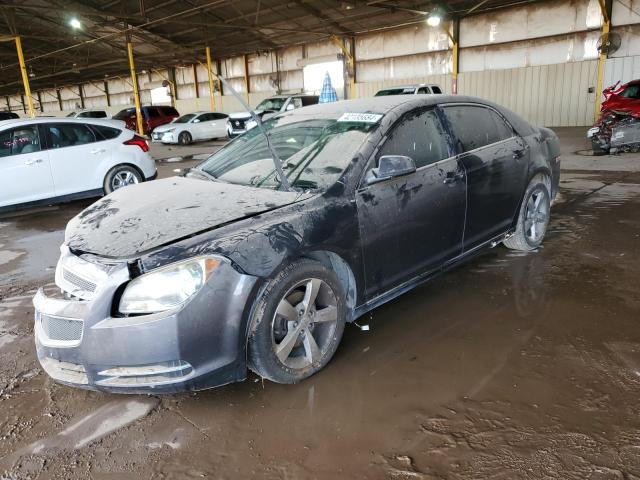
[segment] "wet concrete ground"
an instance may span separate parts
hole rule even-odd
[[[552,223],[542,250],[520,255],[499,247],[384,306],[359,321],[372,327],[368,333],[349,326],[337,354],[325,370],[299,385],[281,386],[250,376],[246,382],[205,392],[168,396],[120,396],[77,390],[56,385],[38,368],[33,343],[31,294],[35,285],[51,282],[64,223],[88,203],[75,203],[0,220],[0,478],[79,479],[146,478],[389,479],[640,479],[640,214],[640,155],[595,159],[570,154],[583,144],[579,130],[561,130],[565,155],[560,197],[552,212]],[[163,175],[184,164],[171,165]]]

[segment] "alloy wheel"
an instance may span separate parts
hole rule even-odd
[[[288,291],[280,301],[273,318],[271,328],[274,353],[280,362],[288,368],[300,369],[319,364],[330,349],[337,325],[338,313],[336,295],[327,283],[317,278],[311,278],[299,282]]]
[[[549,212],[550,208],[548,196],[541,188],[536,188],[531,194],[527,202],[524,221],[524,229],[527,240],[532,244],[538,244],[544,236],[547,226],[549,218]]]
[[[139,183],[139,179],[132,171],[128,170],[124,170],[116,173],[112,179],[111,184],[112,190],[116,190],[120,188]]]

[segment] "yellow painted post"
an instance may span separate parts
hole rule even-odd
[[[601,107],[602,96],[604,80],[604,73],[607,54],[601,50],[598,61],[598,73],[597,77],[596,98],[596,103],[594,115],[595,121],[599,119]],[[609,33],[610,29],[610,23],[609,19],[605,17],[602,29],[602,34],[605,35]]]
[[[211,111],[216,111],[214,84],[212,68],[212,64],[210,47],[208,45],[206,48],[206,53],[207,67],[208,77],[210,96],[210,105]]]
[[[33,118],[35,114],[29,81],[28,75],[24,58],[20,37],[16,35],[15,40],[17,53],[24,86],[25,94],[27,99],[29,116]]]
[[[459,57],[459,53],[458,42],[454,40],[453,47],[453,57],[452,62],[453,60],[452,83],[452,92],[454,95],[458,93],[458,79]]]
[[[130,70],[131,77],[134,94],[134,99],[136,114],[136,123],[137,131],[140,135],[144,135],[142,120],[142,116],[141,109],[137,79],[133,55],[133,46],[130,40],[127,44],[127,48]]]
[[[344,55],[347,61],[348,67],[348,71],[347,80],[348,84],[347,87],[349,94],[349,99],[355,99],[355,83],[351,75],[355,73],[355,66],[354,59],[351,53],[347,48],[344,42],[339,36],[333,35],[332,38],[334,42],[340,48]]]

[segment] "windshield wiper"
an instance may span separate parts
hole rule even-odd
[[[210,72],[217,77],[223,84],[225,88],[229,90],[234,96],[243,106],[248,111],[252,118],[256,123],[261,132],[266,137],[267,146],[272,156],[272,160],[274,164],[276,172],[280,178],[280,186],[286,191],[291,191],[292,189],[287,177],[284,173],[282,166],[282,163],[275,149],[271,143],[269,135],[264,128],[261,120],[259,116],[255,114],[253,110],[226,80],[223,76],[212,71]]]
[[[185,175],[187,176],[193,174],[194,176],[198,176],[202,177],[207,180],[213,181],[217,181],[216,177],[204,171],[197,168],[191,168]]]

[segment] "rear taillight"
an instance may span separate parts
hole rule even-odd
[[[133,145],[137,146],[141,148],[143,152],[147,152],[149,151],[149,147],[147,141],[142,137],[138,135],[134,135],[134,137],[133,138],[129,140],[124,142],[125,145]]]

